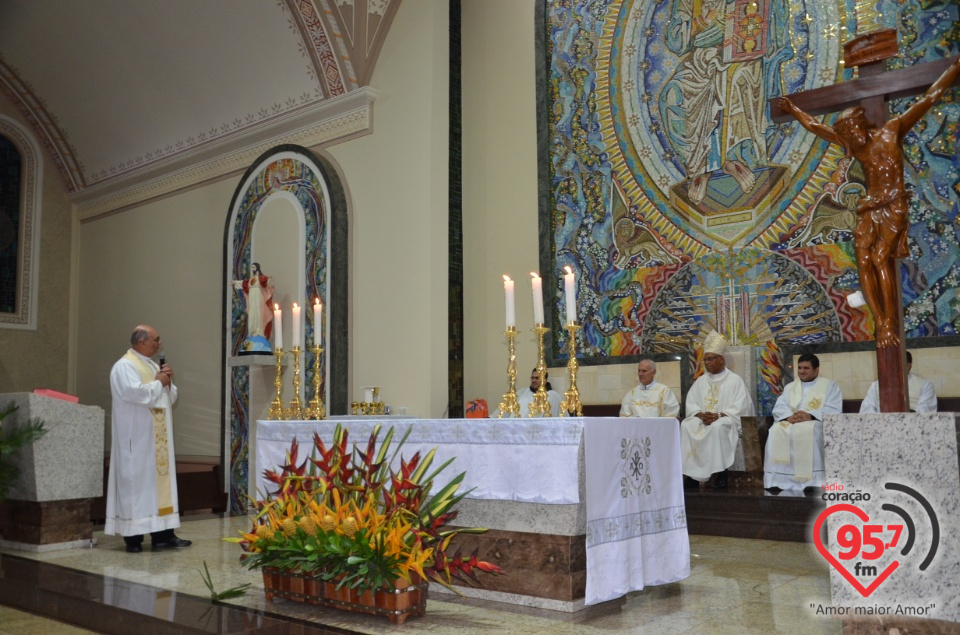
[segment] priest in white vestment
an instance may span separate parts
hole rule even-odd
[[[726,348],[726,340],[714,330],[705,338],[703,362],[706,372],[696,380],[688,392],[686,399],[686,417],[681,424],[681,456],[684,475],[701,482],[707,482],[714,473],[718,475],[714,485],[715,489],[725,489],[727,485],[726,470],[734,461],[741,428],[741,416],[752,414],[752,404],[742,379],[726,368],[726,362],[723,355]]]
[[[934,386],[932,382],[920,376],[911,373],[912,365],[912,354],[907,350],[906,355],[907,362],[909,406],[910,412],[938,412],[937,399]],[[879,381],[874,381],[869,388],[860,408],[860,413],[880,413],[879,388]]]
[[[153,549],[157,551],[170,547],[180,548],[190,546],[191,541],[178,538],[173,530],[180,526],[171,408],[177,397],[177,389],[173,382],[173,371],[168,364],[158,365],[151,359],[160,349],[160,337],[151,326],[140,325],[131,334],[131,347],[123,357],[114,364],[110,374],[112,401],[112,437],[106,505],[105,535],[123,535],[128,553],[140,553],[145,532],[150,533]]]
[[[535,367],[531,373],[529,387],[521,389],[517,392],[517,399],[520,417],[528,417],[530,413],[530,406],[533,402],[536,393],[539,389],[541,384],[541,378]],[[545,415],[547,417],[560,417],[560,411],[561,395],[552,389],[548,381],[549,374],[545,373],[543,380],[546,385],[546,395],[549,403],[550,413]]]
[[[679,404],[676,397],[670,388],[655,381],[656,371],[656,363],[649,359],[643,359],[638,364],[637,369],[639,384],[624,396],[620,412],[620,417],[636,417],[640,418],[661,417],[677,417],[679,410]]]
[[[819,376],[819,358],[812,353],[799,356],[796,369],[798,378],[786,386],[776,402],[772,413],[774,421],[769,433],[765,449],[764,468],[764,487],[773,490],[799,490],[821,487],[825,482],[823,434],[823,415],[842,412],[842,395],[839,385],[832,380]]]

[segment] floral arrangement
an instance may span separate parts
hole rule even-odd
[[[299,446],[294,439],[281,472],[265,471],[266,478],[279,487],[267,500],[254,501],[255,515],[251,532],[226,540],[239,543],[244,550],[243,562],[248,568],[271,567],[310,575],[361,591],[391,586],[398,580],[416,584],[417,577],[432,579],[449,588],[453,580],[479,583],[477,572],[502,574],[498,566],[479,560],[476,551],[465,559],[458,550],[449,554],[452,539],[459,533],[484,533],[486,529],[448,527],[458,514],[452,509],[467,493],[456,494],[465,476],[461,473],[431,496],[434,479],[453,459],[429,473],[436,449],[421,457],[418,451],[407,462],[401,455],[399,472],[390,469],[409,434],[409,429],[388,458],[394,431],[392,427],[378,449],[380,426],[374,428],[363,451],[355,446],[348,451],[348,430],[337,426],[331,448],[315,433],[313,455],[298,464]]]

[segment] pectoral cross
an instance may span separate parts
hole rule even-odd
[[[785,111],[779,98],[770,99],[771,120],[779,124],[795,117],[809,130],[833,143],[842,143],[863,165],[867,178],[867,200],[876,203],[871,207],[901,219],[901,233],[908,229],[900,143],[904,134],[932,105],[945,89],[956,82],[960,66],[955,57],[891,71],[886,71],[886,59],[897,53],[896,30],[888,29],[855,37],[844,46],[845,66],[859,68],[860,78],[841,84],[801,92],[789,96],[790,111]],[[889,258],[870,258],[871,250],[888,248],[893,241],[888,237],[860,236],[856,237],[861,284],[876,321],[877,361],[881,412],[907,412],[909,402],[904,342],[902,291],[900,285],[899,256],[892,252]],[[831,128],[812,119],[811,115],[821,115],[858,106],[863,109],[866,122],[857,123],[853,114],[840,133],[839,125]],[[888,122],[887,101],[916,95],[925,92],[929,93],[902,115]],[[871,218],[874,212],[861,206],[858,212],[858,232],[863,221],[878,224]]]

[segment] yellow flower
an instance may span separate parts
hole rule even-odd
[[[327,514],[322,519],[321,524],[321,528],[326,532],[333,531],[336,527],[336,520],[334,516]]]
[[[298,523],[301,529],[306,533],[311,536],[315,536],[317,531],[317,526],[315,522],[311,517],[307,516],[303,516]]]
[[[282,530],[283,536],[288,538],[294,535],[296,531],[297,527],[297,523],[291,518],[287,518],[282,521]]]
[[[342,530],[345,535],[352,538],[356,533],[358,529],[356,518],[348,517],[344,519],[342,526]]]
[[[273,536],[273,532],[268,526],[264,525],[257,525],[255,533],[257,538],[267,540],[271,539]]]

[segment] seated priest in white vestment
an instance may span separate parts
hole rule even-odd
[[[535,367],[530,375],[530,387],[517,390],[517,401],[519,408],[519,417],[528,417],[530,413],[530,405],[534,402],[535,393],[539,390],[541,383],[540,375]],[[545,372],[544,377],[546,395],[548,400],[550,411],[545,417],[559,417],[561,398],[560,394],[553,390],[548,380],[549,374]],[[495,417],[499,416],[499,409],[494,414]]]
[[[657,369],[654,361],[650,359],[643,359],[638,363],[637,370],[639,384],[624,396],[620,412],[620,417],[636,417],[640,418],[657,417],[676,417],[679,412],[679,404],[676,397],[671,389],[664,385],[655,381]]]
[[[933,383],[929,380],[911,373],[912,365],[912,354],[907,350],[906,355],[907,362],[909,406],[910,412],[937,412],[937,398]],[[879,381],[874,381],[869,388],[866,396],[861,404],[860,413],[880,413],[879,386]]]
[[[725,352],[726,340],[714,330],[705,338],[703,362],[706,372],[695,381],[686,396],[686,417],[681,424],[681,454],[683,474],[697,481],[707,482],[714,473],[718,475],[713,485],[717,489],[725,489],[727,485],[727,468],[733,464],[741,428],[741,416],[752,414],[753,408],[744,383],[741,378],[726,368]]]
[[[823,432],[823,415],[842,412],[842,393],[837,383],[829,379],[819,376],[819,358],[811,353],[799,356],[796,369],[798,378],[786,386],[775,404],[772,415],[775,422],[770,430],[765,449],[764,466],[764,487],[773,490],[802,490],[806,488],[817,488],[825,484]]]

